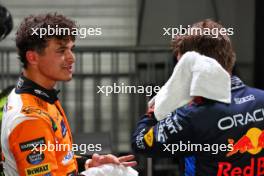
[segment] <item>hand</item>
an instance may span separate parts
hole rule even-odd
[[[155,97],[153,97],[148,103],[148,108],[146,114],[149,118],[152,118],[154,113],[155,105]]]
[[[137,162],[135,161],[130,161],[134,159],[134,155],[128,155],[120,157],[119,158],[111,154],[105,155],[103,155],[93,154],[92,159],[87,160],[85,164],[85,169],[87,169],[93,167],[97,167],[104,164],[117,164],[117,165],[121,164],[127,167],[132,167],[137,165]]]
[[[127,155],[125,156],[119,157],[118,159],[121,165],[124,165],[126,167],[133,167],[137,165],[137,162],[135,161],[131,161],[136,157],[133,155]]]

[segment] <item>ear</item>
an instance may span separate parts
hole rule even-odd
[[[38,61],[38,53],[35,51],[30,50],[26,52],[26,56],[27,62],[31,65],[37,65]]]

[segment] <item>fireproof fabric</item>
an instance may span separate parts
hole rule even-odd
[[[10,176],[47,175],[57,176],[66,175],[77,175],[77,163],[74,155],[71,149],[72,145],[72,140],[71,131],[67,119],[58,99],[57,96],[58,91],[54,90],[47,90],[28,79],[23,76],[21,76],[15,88],[8,97],[7,103],[4,108],[1,137],[2,150],[4,157],[4,169],[5,175]]]
[[[171,113],[168,117],[160,121],[156,120],[153,111],[149,111],[148,114],[144,115],[137,125],[134,133],[132,137],[132,147],[135,152],[153,157],[162,156],[177,158],[180,160],[180,167],[181,175],[195,176],[214,175],[220,176],[237,175],[263,175],[264,173],[264,136],[264,91],[246,86],[238,77],[232,76],[231,81],[231,88],[232,100],[231,104],[227,104],[203,98],[198,97],[188,104]]]

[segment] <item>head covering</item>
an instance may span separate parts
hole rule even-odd
[[[0,41],[4,39],[11,31],[13,27],[13,21],[12,17],[10,13],[4,6],[0,5]]]

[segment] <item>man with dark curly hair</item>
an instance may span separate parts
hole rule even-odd
[[[230,75],[231,83],[231,102],[230,104],[217,101],[203,97],[193,97],[192,101],[170,113],[165,119],[158,121],[157,120],[152,106],[139,122],[133,135],[132,140],[132,147],[135,152],[154,157],[160,156],[171,157],[179,159],[180,165],[180,175],[191,176],[228,176],[232,175],[249,176],[259,176],[264,174],[264,144],[264,107],[264,91],[247,86],[236,76],[232,74],[233,67],[235,62],[235,56],[230,39],[227,35],[219,32],[224,30],[222,25],[212,20],[203,20],[192,25],[191,28],[198,28],[203,32],[208,29],[218,31],[217,37],[209,34],[190,34],[178,36],[173,40],[172,45],[175,56],[179,61],[184,58],[184,54],[189,51],[195,51],[216,60]],[[175,101],[179,97],[174,97]]]
[[[16,34],[16,45],[19,57],[24,69],[19,79],[15,88],[8,97],[8,102],[4,109],[1,140],[2,144],[4,159],[4,171],[6,175],[14,176],[19,175],[55,175],[59,176],[74,175],[78,175],[78,169],[77,158],[73,153],[71,131],[66,117],[57,96],[59,92],[53,88],[58,81],[70,81],[72,77],[75,58],[73,51],[76,32],[76,23],[62,15],[56,14],[47,14],[31,16],[25,18],[19,27]],[[112,155],[102,155],[94,154],[91,159],[86,161],[86,168],[97,166],[108,163],[123,164],[127,166],[132,166],[136,163],[130,160],[134,157],[131,155],[118,158]],[[65,32],[47,33],[51,29],[66,29]],[[55,146],[52,150],[49,146]],[[58,148],[56,146],[65,146]]]

